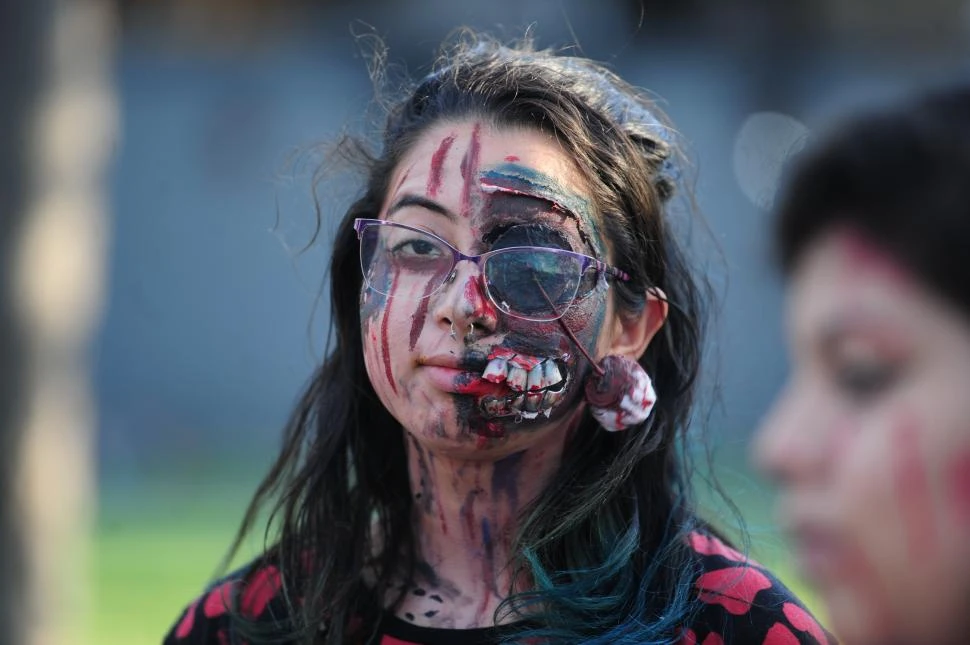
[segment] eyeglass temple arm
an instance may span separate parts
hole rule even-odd
[[[594,262],[597,269],[625,282],[630,280],[630,276],[625,272],[618,268],[609,265],[595,258],[591,258]]]
[[[587,359],[598,376],[603,376],[606,372],[597,364],[595,360],[585,348],[565,322],[562,317],[563,314],[557,309],[542,286],[533,273],[532,278],[550,307],[558,317],[557,321],[574,344]]]

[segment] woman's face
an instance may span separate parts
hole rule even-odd
[[[834,631],[847,643],[966,643],[970,637],[970,345],[970,324],[964,315],[919,282],[888,255],[854,232],[839,230],[824,235],[805,253],[792,278],[788,325],[793,365],[789,384],[761,428],[756,445],[756,460],[781,484],[780,520],[793,538],[801,571],[822,592]]]
[[[513,452],[575,421],[582,404],[582,384],[589,367],[558,321],[534,322],[506,315],[486,295],[480,269],[471,261],[460,261],[453,277],[435,292],[445,275],[429,274],[427,278],[410,279],[397,267],[370,270],[369,281],[390,297],[364,286],[360,295],[365,362],[371,383],[386,408],[416,439],[441,449],[481,455]],[[480,254],[498,248],[528,245],[570,250],[609,261],[583,178],[555,140],[535,130],[499,129],[472,120],[439,124],[422,135],[394,172],[379,218],[433,232],[467,255]],[[561,319],[592,354],[609,348],[613,316],[608,289],[580,289],[581,295]],[[409,242],[405,252],[423,259],[428,251]]]

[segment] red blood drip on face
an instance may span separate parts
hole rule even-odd
[[[907,415],[898,425],[891,436],[894,484],[904,530],[907,539],[909,554],[914,557],[921,557],[934,551],[938,541],[928,474],[926,470],[919,440],[919,428],[913,419]]]
[[[471,195],[473,189],[476,185],[477,179],[479,161],[480,145],[480,124],[476,123],[473,129],[469,146],[461,161],[460,168],[460,172],[464,181],[461,194],[460,207],[460,212],[463,216],[467,217],[471,215],[470,209]]]
[[[429,279],[423,291],[421,300],[419,300],[417,309],[415,313],[412,317],[412,323],[409,340],[409,349],[413,350],[423,329],[425,322],[430,300],[429,295],[434,288],[436,283],[436,279]]]
[[[494,320],[497,316],[497,311],[485,294],[483,280],[482,276],[476,276],[466,281],[463,292],[464,298],[469,308],[468,315],[473,321],[486,320]]]
[[[951,501],[952,515],[964,528],[970,528],[970,451],[958,454],[948,466],[946,476],[946,484],[948,491],[948,497]]]
[[[504,160],[511,163],[517,162],[521,159],[518,156],[514,155],[509,155],[504,158]]]
[[[394,294],[396,290],[398,277],[396,270],[392,279],[391,287],[389,291],[393,296],[387,298],[384,314],[381,324],[381,339],[382,359],[387,379],[395,395],[397,392],[392,372],[390,356],[388,331],[387,326]]]
[[[427,195],[430,197],[435,197],[441,185],[443,164],[455,139],[455,135],[450,135],[441,141],[438,148],[432,156],[431,160],[431,164],[427,186]]]

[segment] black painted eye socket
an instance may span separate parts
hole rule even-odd
[[[533,246],[574,251],[575,250],[569,240],[563,232],[549,226],[538,224],[521,224],[513,225],[502,230],[496,235],[494,231],[486,237],[486,241],[490,238],[492,242],[489,250],[521,246]]]

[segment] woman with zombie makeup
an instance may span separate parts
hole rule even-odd
[[[970,400],[970,262],[970,86],[927,94],[901,107],[862,116],[817,145],[800,160],[780,201],[776,246],[791,287],[788,326],[793,362],[791,380],[763,425],[756,444],[756,459],[781,485],[780,521],[791,531],[802,570],[821,592],[837,635],[851,645],[955,645],[970,642]]]
[[[469,35],[443,57],[438,67],[389,109],[381,151],[370,159],[363,195],[347,212],[336,235],[330,274],[335,342],[289,423],[282,452],[258,491],[239,535],[245,535],[267,502],[275,514],[270,544],[259,559],[215,584],[183,612],[166,643],[281,642],[395,645],[449,643],[818,643],[828,639],[801,604],[769,573],[720,540],[695,514],[682,442],[692,403],[701,348],[702,298],[664,216],[675,183],[673,138],[648,101],[608,70],[587,60],[497,44]]]

